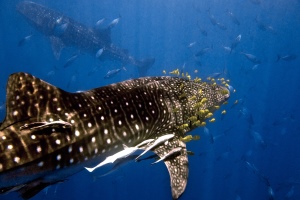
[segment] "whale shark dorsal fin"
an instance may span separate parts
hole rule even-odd
[[[179,139],[178,138],[174,138],[174,139],[168,141],[167,144],[164,144],[158,147],[153,150],[160,158],[163,158],[165,153],[170,151],[175,148],[180,147],[182,148],[181,152],[178,156],[177,154],[168,158],[164,160],[164,162],[168,170],[170,176],[172,195],[173,199],[178,199],[180,196],[184,191],[186,187],[189,169],[188,168],[188,161],[186,148],[186,144]]]
[[[110,45],[111,43],[111,28],[107,28],[103,29],[99,29],[101,30],[95,29],[95,31],[99,37],[103,39],[103,41],[105,44],[106,45]]]
[[[6,99],[6,117],[4,122],[0,127],[5,127],[10,125],[14,123],[26,120],[31,119],[32,122],[43,122],[50,118],[54,120],[59,120],[58,116],[54,114],[52,106],[55,102],[57,106],[56,110],[62,102],[60,101],[62,94],[66,97],[69,93],[62,90],[31,75],[24,73],[15,73],[10,76],[8,81],[6,90],[7,94]],[[52,104],[46,103],[48,102],[52,102]]]

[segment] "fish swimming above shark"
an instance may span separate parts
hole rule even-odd
[[[148,69],[154,64],[155,60],[154,58],[139,60],[130,55],[127,50],[121,48],[115,45],[111,41],[111,31],[112,25],[110,25],[105,29],[90,28],[68,17],[63,14],[38,4],[30,1],[24,1],[17,4],[17,11],[23,15],[31,25],[50,39],[55,57],[58,59],[63,48],[70,46],[77,47],[80,51],[88,53],[100,60],[106,60],[106,59],[119,61],[122,65],[129,64],[137,66],[140,75],[145,76]],[[100,55],[98,51],[102,51]]]
[[[125,158],[138,149],[144,151],[139,157],[147,151],[151,151],[158,155],[165,164],[169,171],[173,199],[178,199],[185,190],[189,171],[186,144],[181,139],[188,132],[206,123],[207,116],[211,116],[218,106],[227,100],[230,94],[227,88],[222,85],[175,77],[164,76],[160,77],[148,77],[129,80],[82,92],[72,93],[67,92],[29,74],[23,73],[15,73],[10,76],[7,83],[6,108],[6,116],[0,127],[0,194],[17,191],[23,199],[29,199],[49,185],[64,181],[70,176],[82,170],[89,169],[95,169],[107,163],[112,163],[117,160]]]

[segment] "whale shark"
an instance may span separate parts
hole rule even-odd
[[[6,116],[0,127],[0,193],[18,192],[22,198],[28,199],[34,196],[46,187],[63,181],[82,170],[92,171],[108,163],[113,163],[130,156],[132,152],[143,151],[135,160],[139,158],[149,151],[154,152],[167,167],[170,176],[172,199],[178,199],[186,188],[189,170],[188,165],[188,155],[185,142],[181,139],[190,131],[200,126],[204,126],[214,111],[228,99],[230,95],[229,90],[223,85],[210,82],[203,82],[198,79],[192,80],[187,78],[167,76],[147,77],[129,80],[81,92],[72,93],[65,91],[29,74],[20,72],[10,75],[7,83],[6,94]]]
[[[140,76],[145,76],[148,69],[154,64],[155,60],[154,58],[139,60],[130,55],[127,50],[121,48],[115,45],[111,41],[111,30],[112,26],[109,26],[105,29],[90,28],[66,16],[62,13],[58,12],[36,3],[28,1],[24,1],[17,4],[16,8],[19,13],[24,16],[31,25],[50,39],[54,56],[58,59],[63,48],[68,46],[77,47],[81,52],[85,52],[92,55],[101,60],[109,59],[110,60],[119,61],[122,65],[129,64],[137,66]]]

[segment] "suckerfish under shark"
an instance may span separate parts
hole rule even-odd
[[[72,46],[78,48],[80,51],[88,53],[102,60],[108,59],[121,62],[122,65],[129,64],[137,66],[140,76],[145,76],[148,69],[154,64],[155,60],[154,58],[139,60],[130,55],[127,50],[121,48],[115,45],[111,41],[111,29],[117,21],[110,25],[105,29],[99,30],[95,28],[90,28],[68,17],[61,13],[36,3],[28,1],[19,2],[16,7],[17,11],[24,16],[31,25],[50,39],[55,57],[58,59],[60,55],[61,51],[64,47]]]
[[[6,116],[0,127],[0,194],[17,191],[23,199],[27,199],[32,197],[49,185],[64,181],[68,177],[80,171],[113,162],[120,158],[125,158],[137,149],[144,150],[139,157],[149,150],[160,156],[160,161],[165,163],[170,176],[172,195],[173,199],[178,199],[186,187],[189,169],[186,145],[182,138],[186,136],[186,133],[204,124],[207,118],[224,102],[229,98],[230,94],[225,86],[209,82],[202,82],[185,78],[165,76],[157,77],[147,77],[129,80],[82,92],[73,93],[67,92],[29,74],[19,72],[11,75],[7,83],[6,96]]]

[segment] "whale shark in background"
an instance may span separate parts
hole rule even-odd
[[[77,22],[61,13],[55,11],[33,2],[25,1],[17,4],[17,11],[23,15],[36,29],[45,35],[50,38],[54,55],[58,59],[63,48],[67,46],[74,46],[85,52],[95,56],[101,60],[107,59],[120,61],[123,64],[130,64],[138,67],[139,74],[142,76],[146,75],[147,70],[154,64],[155,60],[154,58],[139,60],[129,55],[127,50],[115,46],[111,41],[111,25],[106,29],[101,30],[89,28],[82,24]]]
[[[17,73],[10,76],[7,84],[6,107],[6,118],[0,126],[0,194],[16,191],[25,199],[30,198],[49,185],[64,181],[68,177],[84,169],[91,171],[95,165],[101,166],[119,159],[125,158],[137,149],[144,150],[138,157],[142,156],[146,151],[152,151],[158,155],[165,164],[169,171],[173,199],[177,199],[185,191],[188,175],[188,159],[185,141],[181,140],[188,132],[199,126],[204,126],[205,122],[219,106],[229,98],[229,90],[224,86],[209,82],[204,82],[169,76],[140,78],[121,82],[83,92],[71,93],[64,91],[29,74],[23,73]]]

